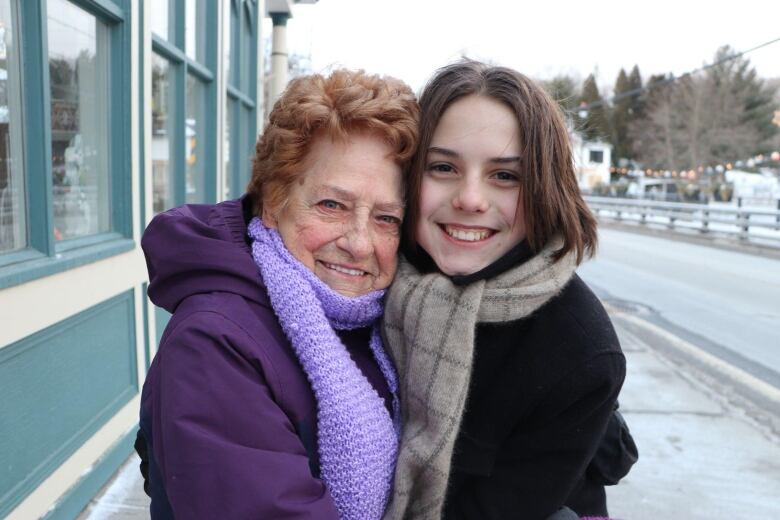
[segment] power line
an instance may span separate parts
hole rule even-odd
[[[679,76],[670,75],[669,77],[654,82],[650,84],[627,91],[616,95],[608,99],[598,100],[582,106],[578,107],[577,110],[587,110],[620,100],[624,98],[634,96],[658,87],[673,83],[679,80],[692,75],[720,65],[736,59],[761,48],[775,43],[780,42],[780,36],[778,38],[762,43],[751,48],[731,55],[723,58],[713,63],[704,65],[700,67],[684,73]]]

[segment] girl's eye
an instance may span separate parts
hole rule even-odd
[[[433,163],[427,168],[431,171],[447,173],[455,171],[451,165],[444,163]]]
[[[515,173],[508,171],[499,171],[494,175],[497,180],[502,181],[515,181],[519,180],[519,176]]]
[[[325,199],[327,200],[324,200],[319,203],[323,208],[331,210],[336,210],[340,209],[344,206],[343,205],[333,200]]]

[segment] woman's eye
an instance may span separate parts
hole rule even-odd
[[[339,203],[333,200],[332,200],[327,199],[320,202],[319,205],[326,209],[333,210],[337,210],[343,208],[342,204]]]
[[[401,220],[397,217],[390,215],[383,215],[379,217],[380,222],[384,224],[392,225],[394,226],[398,226],[401,224]]]

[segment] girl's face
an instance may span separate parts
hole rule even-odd
[[[440,119],[428,149],[421,186],[420,215],[415,231],[418,244],[431,256],[441,271],[448,275],[462,275],[474,273],[493,263],[525,238],[526,231],[520,197],[520,129],[514,113],[506,106],[490,98],[477,95],[471,95],[458,100],[448,107]]]

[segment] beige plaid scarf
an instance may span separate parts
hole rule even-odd
[[[437,519],[441,517],[454,445],[463,414],[472,366],[475,330],[477,322],[505,322],[528,316],[560,291],[570,279],[576,267],[575,257],[570,253],[554,263],[551,255],[561,247],[562,241],[557,237],[530,260],[496,277],[457,287],[445,276],[437,273],[422,275],[403,258],[387,297],[383,325],[385,343],[397,367],[403,429],[392,498],[383,518],[387,520],[416,519]]]

